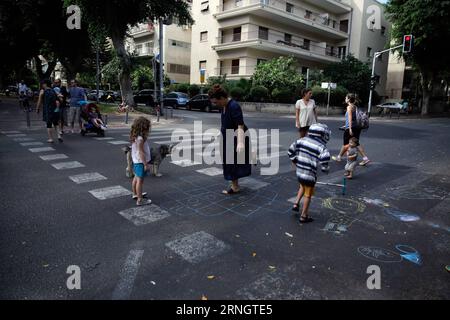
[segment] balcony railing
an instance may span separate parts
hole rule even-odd
[[[335,31],[343,32],[344,33],[348,33],[348,24],[341,24],[335,20],[331,19],[328,13],[321,14],[316,12],[311,11],[301,6],[282,0],[275,1],[275,2],[267,0],[242,0],[240,1],[228,1],[221,5],[217,6],[217,13],[223,13],[228,12],[238,8],[243,8],[259,4],[290,14],[296,18],[300,18],[320,24]]]
[[[224,75],[226,74],[230,76],[236,75],[251,75],[255,72],[256,65],[252,66],[228,66],[220,68],[215,68],[216,75]]]
[[[318,55],[339,58],[336,47],[332,50],[330,44],[316,42],[293,35],[291,37],[291,41],[286,41],[284,33],[270,30],[269,31],[263,30],[243,33],[233,33],[225,34],[220,37],[217,37],[217,45],[237,44],[244,43],[248,41],[261,40],[265,42],[298,50],[299,52],[303,52],[307,51]]]

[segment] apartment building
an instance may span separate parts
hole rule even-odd
[[[191,69],[190,83],[200,83],[200,69],[206,69],[206,78],[227,74],[228,79],[250,78],[257,65],[262,62],[280,56],[293,56],[297,59],[299,72],[305,73],[308,68],[321,69],[329,63],[336,62],[350,53],[363,61],[370,61],[375,51],[385,49],[389,27],[381,14],[381,30],[369,29],[366,20],[371,16],[366,12],[370,5],[382,6],[374,0],[251,0],[194,0],[192,4],[192,13],[195,23],[192,28]],[[387,66],[387,59],[378,61],[377,72],[382,76]],[[385,78],[380,81],[380,88],[384,86]]]
[[[163,25],[163,36],[164,40],[163,53],[163,60],[165,71],[170,79],[174,82],[179,83],[190,82],[191,37],[192,31],[190,26],[178,26],[176,20],[170,25]],[[130,28],[129,33],[132,36],[126,40],[126,47],[129,53],[135,54],[141,57],[149,57],[149,65],[151,65],[153,57],[158,56],[159,52],[159,23],[147,22]]]

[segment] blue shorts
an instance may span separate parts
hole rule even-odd
[[[133,168],[135,176],[142,179],[146,176],[147,176],[147,172],[145,170],[144,164],[140,163],[136,164],[133,164]]]

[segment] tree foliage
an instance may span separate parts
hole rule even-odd
[[[325,80],[333,82],[346,89],[351,93],[357,93],[363,102],[367,102],[369,97],[370,87],[371,70],[367,64],[362,62],[354,57],[350,55],[341,61],[328,65],[324,70],[323,75]]]
[[[296,60],[292,57],[279,57],[260,64],[257,66],[255,72],[252,77],[253,85],[263,86],[268,89],[270,94],[271,94],[274,89],[285,89],[293,91],[303,83],[303,77],[296,69]]]
[[[448,54],[448,40],[450,36],[450,1],[420,0],[390,0],[387,5],[386,11],[389,19],[393,24],[392,33],[392,38],[397,44],[401,44],[404,35],[409,34],[414,35],[414,46],[412,52],[405,57],[411,62],[421,74],[423,91],[423,99],[422,114],[428,113],[429,105],[429,100],[433,90],[439,80],[446,76],[442,75],[449,71],[450,61],[450,54]]]

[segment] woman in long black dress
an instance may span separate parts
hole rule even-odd
[[[225,180],[231,181],[231,187],[223,191],[224,194],[234,194],[239,193],[240,189],[238,181],[241,178],[246,177],[251,175],[250,148],[249,136],[244,134],[248,129],[244,123],[242,110],[239,104],[228,96],[228,93],[219,85],[215,85],[209,92],[209,96],[212,103],[222,108],[221,116],[222,150],[222,154],[223,172]],[[234,135],[234,141],[227,141],[227,130],[237,131],[237,135]],[[228,146],[228,150],[233,150],[232,162],[226,154],[227,144],[232,144]]]

